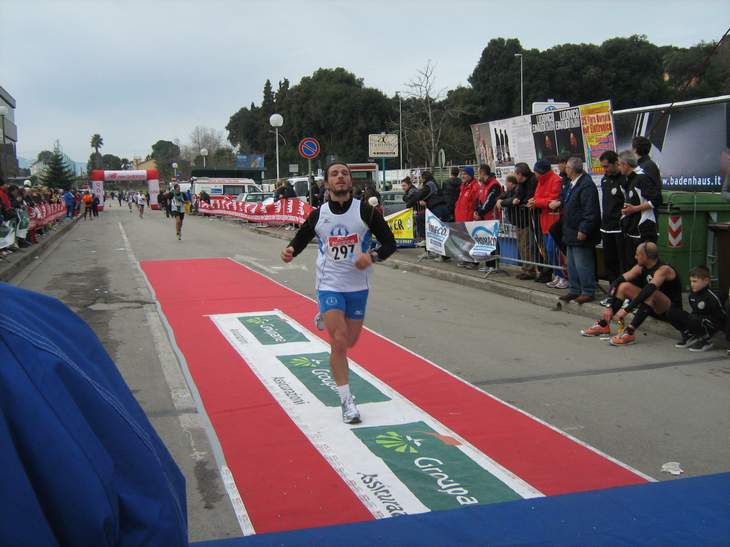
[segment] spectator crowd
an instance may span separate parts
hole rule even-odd
[[[55,228],[55,221],[49,221],[43,216],[49,205],[59,205],[64,203],[64,196],[62,190],[43,186],[31,186],[28,181],[23,185],[7,184],[2,176],[0,176],[0,260],[21,249],[29,247],[39,242],[42,237]],[[79,194],[78,199],[80,204],[81,197]]]
[[[517,163],[502,187],[488,166],[453,168],[449,179],[439,188],[430,172],[422,172],[418,187],[407,177],[401,181],[405,205],[414,209],[417,238],[425,238],[425,208],[444,222],[467,222],[477,220],[502,219],[501,240],[514,239],[517,258],[500,254],[499,244],[495,255],[519,263],[519,279],[544,283],[549,287],[567,291],[558,298],[563,302],[589,303],[595,301],[598,284],[596,247],[601,244],[603,251],[603,278],[610,284],[608,294],[600,302],[607,310],[594,325],[580,332],[586,336],[602,336],[617,346],[634,343],[636,330],[648,316],[669,323],[682,334],[677,346],[697,351],[712,349],[712,336],[724,328],[730,342],[730,303],[725,295],[718,295],[710,287],[710,272],[702,264],[693,269],[688,280],[680,280],[678,271],[660,259],[658,245],[658,212],[662,202],[662,181],[659,168],[649,155],[651,142],[643,136],[633,138],[632,149],[620,152],[606,151],[599,157],[604,173],[598,186],[586,171],[581,157],[560,156],[556,174],[548,161],[539,160],[531,167],[525,163]],[[682,289],[689,280],[691,289],[689,296],[690,312],[683,310]],[[476,262],[460,261],[457,266],[472,269],[480,267]],[[495,266],[491,257],[479,270],[488,273]],[[625,324],[624,319],[628,313],[633,313],[632,322]],[[617,332],[611,336],[611,322],[616,322]],[[428,252],[429,258],[447,259]]]

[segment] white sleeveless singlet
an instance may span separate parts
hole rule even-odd
[[[361,203],[359,199],[353,199],[348,211],[343,214],[333,214],[328,201],[320,209],[318,222],[315,227],[318,244],[318,255],[316,263],[316,289],[320,291],[353,292],[369,289],[368,278],[370,269],[358,270],[355,266],[355,261],[360,254],[369,250],[372,238],[370,230],[360,216]]]

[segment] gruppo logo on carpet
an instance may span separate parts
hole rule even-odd
[[[522,498],[511,489],[487,471],[478,465],[458,448],[460,443],[454,438],[440,434],[423,422],[377,427],[361,427],[353,430],[354,434],[376,455],[381,458],[399,479],[431,510],[451,509],[471,505],[492,503]]]
[[[330,355],[327,351],[319,353],[277,356],[278,360],[284,364],[307,388],[314,395],[324,404],[331,407],[340,407],[340,400],[336,388],[336,384],[331,374],[330,363]],[[371,384],[362,379],[356,372],[350,371],[350,383],[352,391],[356,394],[359,404],[387,401],[391,399]]]

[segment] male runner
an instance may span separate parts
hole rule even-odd
[[[677,271],[670,265],[660,260],[657,245],[651,241],[638,244],[635,255],[637,264],[614,281],[610,292],[613,296],[611,307],[604,311],[603,318],[590,327],[581,331],[582,336],[595,336],[610,335],[610,320],[615,320],[620,326],[627,314],[633,312],[634,316],[630,324],[616,335],[610,338],[610,344],[616,346],[626,345],[635,342],[635,332],[648,315],[667,322],[679,329],[682,315],[682,285]]]
[[[384,260],[396,250],[395,239],[388,225],[381,214],[366,202],[352,197],[352,180],[348,165],[334,162],[327,167],[324,179],[329,191],[330,200],[318,209],[313,210],[290,243],[281,253],[282,260],[287,263],[304,250],[309,242],[316,236],[318,241],[318,254],[316,264],[316,286],[321,316],[330,337],[331,351],[330,361],[333,375],[341,401],[343,421],[349,424],[360,423],[360,416],[349,387],[348,349],[354,346],[360,334],[364,320],[369,286],[368,280],[370,267],[375,260]],[[381,245],[377,250],[369,250],[373,234]]]
[[[180,190],[179,184],[175,184],[172,191],[167,199],[170,201],[170,205],[171,213],[175,219],[177,239],[181,241],[181,233],[185,212],[185,205],[188,200],[186,195],[182,192]]]
[[[145,196],[142,192],[138,192],[136,196],[136,200],[139,212],[139,218],[141,219],[143,218],[145,203],[146,205],[146,200]]]

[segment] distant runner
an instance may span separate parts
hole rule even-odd
[[[179,184],[175,184],[173,190],[167,198],[170,202],[171,213],[175,219],[177,239],[181,241],[181,233],[185,212],[186,203],[188,200],[186,194],[180,191]]]
[[[282,260],[288,263],[305,249],[308,243],[316,236],[318,241],[318,254],[316,264],[316,286],[322,320],[331,340],[331,368],[341,401],[343,421],[349,424],[359,423],[361,418],[349,386],[349,369],[346,352],[357,343],[363,324],[369,289],[368,279],[370,268],[374,261],[387,259],[396,249],[395,239],[382,214],[366,202],[352,197],[352,180],[348,165],[341,163],[332,163],[325,171],[325,183],[329,190],[330,200],[318,209],[313,210],[290,243],[281,253]],[[377,250],[369,250],[373,234],[381,245]],[[317,327],[322,328],[316,317]]]
[[[136,193],[136,202],[138,207],[139,213],[139,218],[142,219],[143,217],[144,212],[144,208],[146,204],[146,199],[145,195],[141,192]]]

